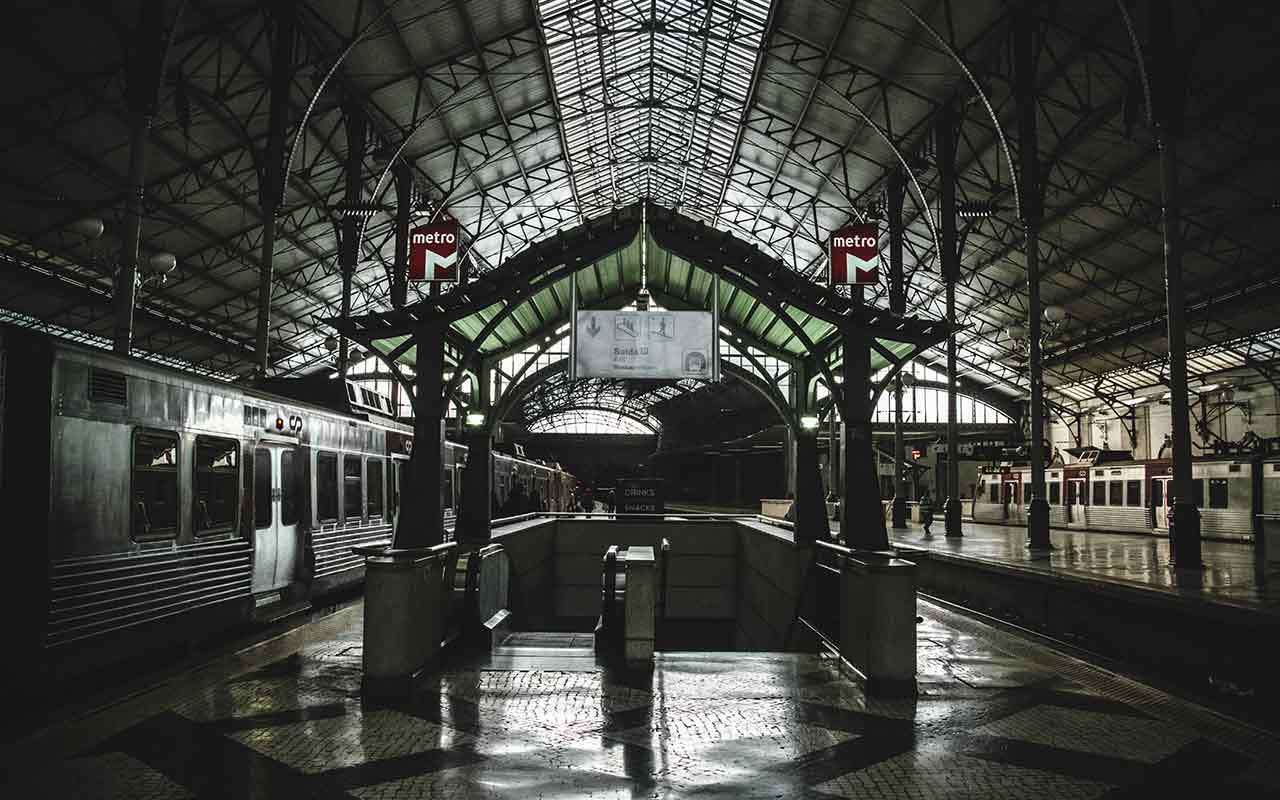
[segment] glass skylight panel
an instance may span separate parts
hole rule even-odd
[[[578,190],[579,211],[588,217],[647,197],[709,223],[719,215],[721,194],[729,172],[740,121],[749,98],[750,79],[762,40],[770,3],[760,0],[679,0],[654,3],[649,0],[536,0],[551,63],[552,83],[560,105],[568,159]]]

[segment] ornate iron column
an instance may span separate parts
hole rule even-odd
[[[870,349],[866,333],[846,322],[842,332],[844,373],[845,377],[840,398],[844,432],[842,448],[845,455],[844,482],[844,502],[840,519],[841,538],[845,545],[858,550],[884,551],[890,547],[880,498],[875,456],[871,431],[871,384]],[[854,287],[855,293],[860,292],[860,287]]]
[[[127,356],[131,349],[137,285],[137,271],[140,254],[141,227],[144,210],[147,159],[151,126],[156,109],[164,48],[163,32],[165,11],[165,3],[140,5],[138,25],[133,32],[127,76],[126,102],[132,126],[129,167],[129,191],[126,204],[120,256],[113,289],[114,311],[113,351]]]
[[[492,515],[493,471],[492,439],[494,430],[501,421],[493,418],[496,412],[493,407],[489,363],[483,361],[478,372],[477,403],[474,410],[486,415],[484,424],[468,428],[465,437],[468,448],[466,466],[462,477],[463,485],[461,506],[454,537],[464,549],[482,546],[490,541]]]
[[[410,226],[413,212],[414,192],[412,169],[408,163],[401,158],[392,167],[397,204],[394,230],[395,236],[391,299],[394,308],[403,308],[407,298],[407,281]]]
[[[1035,15],[1032,0],[1024,0],[1015,5],[1013,40],[1015,91],[1018,124],[1020,193],[1024,231],[1024,256],[1027,268],[1028,300],[1030,423],[1031,498],[1028,504],[1028,546],[1035,550],[1052,550],[1049,532],[1049,511],[1045,490],[1044,415],[1040,290],[1038,254],[1038,229],[1042,219],[1042,185],[1038,158],[1036,65],[1034,57]]]
[[[443,478],[445,426],[443,335],[443,321],[430,320],[415,331],[416,351],[413,404],[414,410],[414,439],[401,498],[401,508],[393,536],[393,548],[398,549],[429,547],[443,542]]]
[[[902,213],[905,190],[905,178],[900,170],[895,170],[889,175],[886,193],[886,210],[889,238],[889,295],[890,311],[897,314],[905,314],[906,296],[903,262],[903,245],[904,233]],[[902,412],[902,384],[900,375],[894,378],[894,494],[891,506],[892,527],[896,530],[907,529],[907,508],[905,478],[903,469],[904,435]]]
[[[957,117],[952,103],[946,103],[939,109],[935,143],[936,156],[939,173],[940,258],[942,275],[945,286],[946,315],[948,324],[954,326],[956,318],[955,299],[955,287],[960,275],[960,256],[956,220],[956,177],[955,170]],[[946,499],[943,507],[945,536],[949,538],[962,537],[962,511],[958,488],[958,469],[957,398],[956,394],[957,370],[956,339],[954,330],[947,339],[946,354],[947,397],[946,449],[947,455],[946,486]]]
[[[259,376],[266,378],[269,362],[269,336],[273,279],[273,261],[278,211],[283,203],[286,129],[289,123],[290,97],[295,69],[294,49],[297,18],[297,8],[295,0],[275,0],[268,13],[273,29],[271,41],[271,86],[269,108],[269,128],[259,193],[263,229],[260,264],[256,335],[256,357]]]
[[[357,103],[350,101],[343,105],[347,145],[346,162],[344,166],[344,178],[345,186],[343,208],[339,225],[339,264],[342,280],[341,315],[344,321],[350,318],[352,284],[359,257],[359,238],[364,216],[360,209],[363,193],[363,159],[367,136],[367,119]],[[349,341],[342,335],[339,347],[339,372],[345,378],[349,365]]]
[[[1174,567],[1182,569],[1203,569],[1201,550],[1201,521],[1198,509],[1199,498],[1193,496],[1190,408],[1187,386],[1185,298],[1182,279],[1181,202],[1178,184],[1177,141],[1182,131],[1185,97],[1185,81],[1181,59],[1175,52],[1174,4],[1154,2],[1149,4],[1153,63],[1152,95],[1161,180],[1168,336],[1172,452],[1173,500],[1169,523],[1171,561]]]

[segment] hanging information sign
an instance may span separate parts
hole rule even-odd
[[[829,252],[831,286],[846,285],[876,285],[879,281],[878,226],[873,223],[848,225],[835,231],[831,236]]]
[[[574,375],[579,378],[594,377],[616,378],[717,380],[719,375],[718,339],[713,313],[701,311],[647,311],[579,310],[573,330]]]
[[[409,263],[408,276],[410,280],[449,283],[456,283],[459,279],[459,259],[460,243],[459,226],[455,219],[417,226],[410,230]]]

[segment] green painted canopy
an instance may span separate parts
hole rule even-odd
[[[619,308],[633,301],[643,285],[657,304],[673,310],[712,309],[717,274],[663,248],[646,227],[621,249],[582,267],[575,274],[552,282],[524,300],[480,342],[478,353],[482,358],[514,353],[552,334],[569,322],[573,281],[576,276],[579,309]],[[809,345],[755,294],[741,287],[722,282],[719,293],[719,324],[741,342],[776,356],[792,359],[808,357]],[[475,340],[507,303],[499,301],[450,323],[456,342]],[[783,310],[812,343],[829,343],[836,334],[835,325],[792,304]],[[407,334],[395,334],[370,340],[384,354],[394,353],[406,343]],[[878,338],[880,347],[902,357],[914,349],[911,343]],[[871,368],[875,372],[890,363],[883,353],[873,348]],[[398,362],[412,366],[417,358],[415,345],[398,355]]]

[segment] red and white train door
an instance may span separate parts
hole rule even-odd
[[[1087,488],[1087,478],[1072,478],[1067,481],[1067,506],[1068,522],[1083,524],[1086,520]]]
[[[297,526],[300,505],[293,479],[295,451],[293,447],[265,442],[254,449],[254,562],[251,591],[255,594],[276,590],[287,586],[294,580],[299,552]]]
[[[1001,502],[1003,506],[1003,517],[1008,520],[1011,515],[1011,511],[1019,506],[1019,487],[1016,475],[1012,480],[1007,475],[1002,477]]]
[[[1169,491],[1171,478],[1168,476],[1151,477],[1151,501],[1153,509],[1153,529],[1158,530],[1168,531],[1169,509]]]

